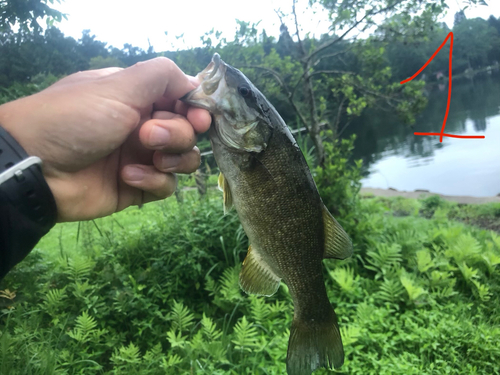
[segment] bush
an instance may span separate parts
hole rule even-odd
[[[351,160],[355,137],[354,134],[350,139],[332,140],[332,131],[323,132],[325,153],[325,160],[323,165],[319,166],[314,169],[314,177],[319,191],[324,204],[349,234],[353,234],[358,221],[359,192],[361,188],[361,160],[355,161]]]

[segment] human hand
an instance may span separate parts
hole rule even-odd
[[[177,181],[174,173],[190,173],[196,170],[200,162],[200,152],[195,146],[197,133],[206,131],[210,125],[210,116],[207,111],[190,107],[177,100],[197,85],[195,79],[187,76],[170,60],[163,58],[156,58],[125,69],[112,68],[81,72],[69,76],[39,93],[0,106],[0,123],[21,145],[29,155],[41,157],[43,164],[43,173],[57,203],[59,221],[87,220],[108,215],[132,205],[138,205],[169,196],[175,191]]]

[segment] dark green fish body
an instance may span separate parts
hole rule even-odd
[[[225,210],[234,205],[249,241],[250,247],[240,275],[240,286],[248,293],[262,295],[274,295],[282,279],[288,285],[294,304],[294,314],[287,358],[287,371],[289,375],[309,375],[318,367],[341,367],[344,355],[336,316],[328,299],[322,273],[322,259],[327,257],[343,259],[351,255],[352,247],[349,238],[324,206],[303,155],[288,128],[275,109],[241,72],[224,63],[218,56],[214,55],[213,62],[198,76],[202,83],[199,88],[188,94],[183,100],[193,105],[208,109],[212,113],[214,122],[209,133],[216,161],[222,173],[218,183],[223,188]]]

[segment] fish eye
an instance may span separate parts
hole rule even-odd
[[[249,97],[251,93],[251,89],[247,86],[240,86],[239,88],[238,86],[238,91],[241,96],[245,97]]]

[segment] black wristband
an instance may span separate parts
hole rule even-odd
[[[0,278],[27,255],[40,239],[44,235],[54,226],[57,218],[57,207],[51,191],[42,173],[40,164],[26,163],[30,166],[23,166],[29,157],[25,151],[13,137],[4,129],[0,125],[0,173],[11,177],[0,183]]]

